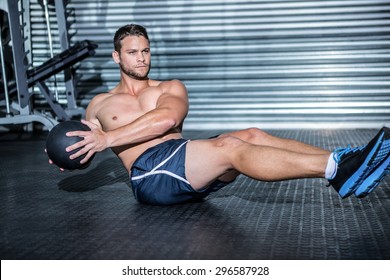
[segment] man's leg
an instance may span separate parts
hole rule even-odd
[[[241,173],[258,180],[269,181],[276,181],[296,178],[319,177],[325,177],[326,168],[326,177],[342,198],[349,197],[354,191],[356,196],[363,197],[372,191],[390,171],[390,129],[384,127],[378,133],[367,145],[361,147],[337,149],[333,153],[296,141],[274,137],[256,129],[249,129],[225,134],[211,140],[197,140],[187,146],[188,154],[186,161],[186,176],[195,189],[199,189],[218,179],[225,181],[231,180]]]
[[[249,128],[247,129],[230,132],[220,135],[220,137],[227,136],[231,136],[236,137],[244,141],[255,145],[268,146],[272,147],[286,150],[300,153],[315,154],[328,154],[329,156],[329,151],[298,141],[291,139],[277,137],[267,133],[257,128]]]
[[[240,139],[244,141],[255,145],[268,146],[282,149],[301,153],[314,154],[329,154],[328,150],[324,150],[319,148],[296,140],[277,137],[267,133],[257,128],[250,128],[242,130],[235,131],[222,134],[218,137],[232,136]],[[240,173],[236,170],[232,170],[217,179],[223,182],[230,182],[234,180]]]
[[[316,150],[309,147],[308,151],[315,152],[311,154],[305,150],[303,153],[275,147],[262,145],[256,145],[231,135],[221,135],[220,137],[207,140],[196,140],[192,141],[187,144],[186,164],[186,176],[194,189],[200,189],[217,179],[230,177],[234,174],[241,173],[258,180],[267,181],[275,181],[298,178],[315,177],[323,177],[330,152],[322,152],[322,150],[317,154]],[[231,173],[235,171],[239,173]]]

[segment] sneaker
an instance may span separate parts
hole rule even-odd
[[[373,191],[390,171],[390,139],[386,139],[388,140],[383,140],[380,150],[377,154],[374,160],[367,171],[367,175],[362,181],[359,185],[354,194],[359,198],[363,198],[364,197]]]
[[[378,133],[366,146],[358,147],[353,149],[349,147],[347,148],[335,150],[333,154],[335,160],[338,165],[336,174],[334,178],[329,180],[330,185],[332,185],[342,198],[346,198],[355,192],[361,182],[366,178],[372,164],[375,160],[376,156],[381,149],[381,145],[384,138],[390,139],[390,130],[384,126]]]

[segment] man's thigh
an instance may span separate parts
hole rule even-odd
[[[186,177],[194,189],[198,190],[208,185],[212,182],[229,172],[232,172],[231,159],[228,149],[229,145],[225,145],[222,137],[204,140],[195,140],[191,141],[187,144],[185,165],[186,171]],[[237,141],[241,141],[238,138]]]

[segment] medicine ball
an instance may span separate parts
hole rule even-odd
[[[60,123],[53,127],[48,136],[46,142],[46,150],[49,157],[57,166],[61,168],[70,170],[77,169],[82,169],[88,167],[94,156],[92,156],[85,164],[80,164],[80,161],[86,156],[84,155],[72,160],[68,157],[74,153],[81,149],[81,148],[75,150],[71,152],[67,152],[66,148],[84,139],[82,137],[78,137],[74,136],[70,137],[66,136],[66,133],[72,131],[86,131],[90,130],[88,126],[84,125],[79,121],[70,120],[72,121],[64,121]]]

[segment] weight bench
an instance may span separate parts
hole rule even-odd
[[[58,102],[54,98],[53,94],[49,89],[45,83],[45,80],[58,73],[70,67],[86,58],[95,54],[95,49],[99,46],[95,43],[87,40],[78,42],[72,47],[55,56],[42,64],[27,71],[27,84],[28,88],[37,85],[40,91],[55,114],[61,121],[70,119],[70,117]],[[17,88],[15,84],[9,88],[9,97],[17,92]],[[0,118],[0,124],[4,124],[7,118]],[[25,119],[28,123],[31,116],[30,116]],[[23,116],[21,116],[22,120]]]
[[[4,92],[5,101],[0,100],[0,104],[6,103],[6,111],[5,116],[0,117],[0,125],[11,124],[27,124],[33,122],[40,122],[50,130],[60,121],[68,120],[75,115],[82,115],[85,110],[76,106],[73,78],[71,72],[71,66],[94,54],[98,44],[88,40],[80,41],[70,47],[66,34],[67,30],[64,9],[64,5],[62,0],[55,0],[62,52],[36,67],[27,70],[26,61],[26,56],[27,52],[24,43],[26,41],[22,32],[23,26],[20,21],[20,16],[26,9],[22,6],[29,1],[20,2],[20,0],[6,0],[0,2],[0,9],[7,13],[10,34],[12,43],[13,64],[15,75],[15,80],[13,84],[8,83],[3,72]],[[48,87],[45,82],[49,78],[55,75],[63,70],[68,79],[65,82],[66,87],[67,109],[63,108]],[[36,110],[30,109],[31,102],[30,98],[34,94],[28,89],[36,85],[56,116]],[[16,110],[15,114],[10,112],[10,97],[17,94],[17,101],[12,102],[12,108]],[[3,52],[1,52],[1,61],[3,67],[4,63]],[[0,91],[0,97],[4,95]],[[23,7],[20,9],[19,4]]]
[[[95,43],[89,40],[85,40],[76,43],[74,46],[53,57],[42,64],[27,71],[27,83],[29,88],[36,85],[38,86],[42,94],[59,119],[60,120],[68,120],[71,118],[60,105],[59,103],[55,101],[53,94],[48,88],[44,81],[52,76],[70,67],[86,58],[95,54],[95,49],[99,46]],[[11,95],[17,92],[16,84],[9,89],[9,95]]]

